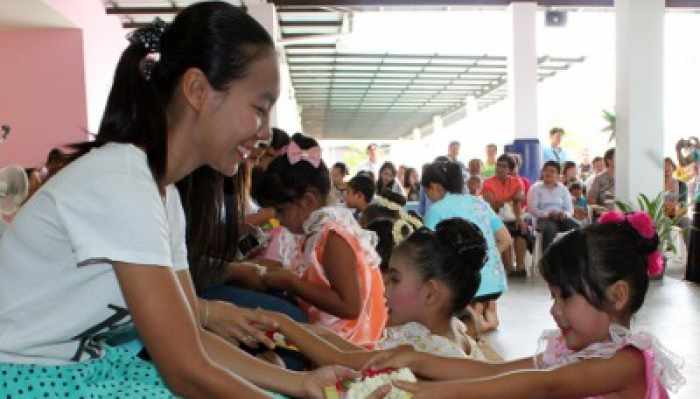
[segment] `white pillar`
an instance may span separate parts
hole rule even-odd
[[[533,139],[538,137],[537,84],[536,21],[537,1],[530,2],[516,2],[509,4],[508,9],[512,22],[511,45],[508,60],[507,76],[509,101],[513,117],[513,133],[515,139]]]
[[[284,54],[284,48],[279,45],[281,34],[277,15],[275,5],[264,0],[248,0],[244,2],[249,14],[254,18],[265,28],[275,41],[276,50],[279,55],[280,79],[280,95],[275,106],[272,111],[270,117],[271,126],[283,129],[290,133],[301,131],[301,123],[298,106],[295,98],[288,67]]]
[[[664,92],[663,75],[664,50],[663,52],[665,0],[616,0],[617,44],[616,125],[616,158],[615,163],[616,199],[631,201],[635,199],[640,192],[652,197],[662,191],[663,183],[663,96]]]

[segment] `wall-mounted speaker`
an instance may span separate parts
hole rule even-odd
[[[553,27],[562,27],[566,25],[567,19],[567,15],[566,11],[547,10],[545,14],[546,26]]]

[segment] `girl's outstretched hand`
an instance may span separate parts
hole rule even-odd
[[[305,375],[303,382],[303,386],[305,394],[304,397],[314,399],[325,399],[324,387],[335,386],[338,381],[349,379],[354,379],[360,377],[360,373],[346,367],[340,366],[326,366],[315,370]]]
[[[411,345],[403,345],[392,349],[383,351],[370,359],[362,369],[382,369],[393,368],[398,369],[406,367],[412,370],[416,367],[420,359],[421,355],[420,353],[415,351]]]

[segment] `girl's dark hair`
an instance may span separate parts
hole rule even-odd
[[[120,57],[99,129],[94,141],[71,145],[73,152],[67,156],[68,163],[95,148],[110,142],[134,144],[145,151],[149,167],[157,183],[161,183],[166,171],[167,157],[167,129],[166,109],[172,100],[182,76],[189,68],[198,68],[215,90],[225,91],[233,81],[246,77],[252,62],[264,55],[274,52],[274,42],[265,29],[242,9],[221,1],[196,3],[182,10],[160,35],[157,50],[135,38],[158,35],[153,24],[138,30],[130,37],[130,43]],[[234,256],[238,222],[241,215],[237,209],[225,206],[223,199],[223,176],[209,167],[202,167],[178,183],[187,219],[187,239],[190,267],[197,287],[204,286],[199,278],[207,267],[213,269],[206,272],[215,274]],[[159,53],[158,61],[149,63],[147,58],[154,50]],[[143,68],[150,63],[149,72]]]
[[[341,162],[336,162],[332,167],[332,169],[339,169],[343,176],[345,176],[349,174],[348,169],[345,163]]]
[[[396,244],[394,240],[393,233],[394,224],[396,220],[395,218],[387,217],[378,217],[368,223],[366,229],[373,231],[377,234],[378,240],[376,247],[376,250],[381,259],[380,268],[382,272],[386,272],[388,268],[392,253]]]
[[[277,128],[272,128],[272,134],[271,138],[270,147],[277,151],[288,145],[290,142],[290,138],[288,134],[284,130]]]
[[[390,188],[391,182],[388,186],[384,184],[382,178],[382,173],[385,169],[389,169],[394,177],[395,178],[397,174],[397,170],[395,166],[392,162],[388,161],[383,163],[378,172],[377,180],[376,185],[376,192],[381,193],[385,188]]]
[[[567,170],[571,169],[572,168],[576,169],[577,167],[576,163],[572,161],[565,161],[563,169],[562,174],[566,174]]]
[[[575,294],[581,294],[592,306],[605,311],[606,299],[606,289],[617,281],[626,281],[630,287],[630,299],[627,310],[631,314],[637,312],[642,305],[646,294],[649,282],[647,271],[647,256],[659,248],[659,238],[656,234],[650,239],[643,238],[627,221],[620,223],[592,224],[580,230],[574,230],[554,242],[545,253],[539,263],[540,272],[550,286],[558,287],[565,298]]]
[[[400,214],[398,211],[390,209],[382,205],[378,204],[370,204],[362,213],[360,220],[360,226],[369,226],[374,221],[380,219],[387,219],[396,220],[400,218]]]
[[[421,179],[421,186],[428,188],[431,182],[439,184],[448,192],[458,194],[463,192],[464,184],[461,167],[456,162],[450,161],[436,160],[438,161],[425,165],[423,168]]]
[[[487,243],[479,227],[463,218],[449,218],[438,223],[434,232],[424,227],[417,230],[398,246],[396,250],[406,254],[424,280],[435,279],[440,281],[447,285],[452,293],[451,310],[453,314],[460,313],[473,298],[481,282],[480,271],[487,259]]]
[[[404,187],[411,187],[410,177],[412,173],[417,173],[416,169],[411,167],[408,168],[407,167],[404,173],[403,186]]]
[[[390,201],[401,206],[405,206],[407,201],[406,197],[387,188],[384,188],[379,194],[380,196],[385,198]]]
[[[330,189],[330,181],[329,172],[323,160],[317,168],[305,160],[301,160],[292,166],[286,153],[274,159],[262,175],[259,190],[253,194],[259,204],[265,207],[272,207],[282,204],[292,202],[302,197],[308,191],[313,189],[325,201]],[[300,133],[295,133],[290,140],[295,142],[303,151],[320,145],[316,140]]]

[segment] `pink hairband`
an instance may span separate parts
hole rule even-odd
[[[603,213],[598,220],[598,223],[604,224],[615,223],[622,223],[626,222],[633,228],[643,237],[647,239],[652,239],[656,233],[656,229],[653,221],[649,215],[645,212],[632,212],[627,214],[617,211],[609,211]],[[658,249],[648,255],[647,262],[647,274],[652,277],[663,273],[663,257]]]
[[[319,168],[321,161],[321,150],[319,146],[315,146],[305,150],[302,150],[295,142],[291,142],[287,148],[287,156],[291,166],[301,161],[305,161],[311,164],[315,168]]]

